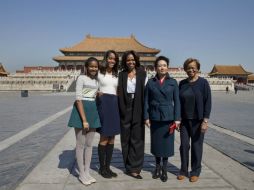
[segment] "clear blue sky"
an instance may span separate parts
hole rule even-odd
[[[26,66],[33,66],[37,65],[46,66],[57,66],[57,63],[52,60],[53,56],[62,55],[58,48],[68,47],[74,45],[84,39],[87,34],[94,36],[107,37],[126,37],[134,34],[139,41],[145,45],[151,47],[156,48],[161,50],[161,54],[169,57],[171,61],[171,66],[181,66],[186,58],[190,57],[194,57],[199,59],[201,63],[201,70],[205,72],[210,72],[214,64],[229,65],[243,65],[246,70],[254,73],[254,0],[127,0],[17,0],[0,0],[0,61],[9,72],[13,72]]]

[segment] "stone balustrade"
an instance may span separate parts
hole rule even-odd
[[[58,90],[67,91],[70,86],[77,78],[80,74],[80,70],[64,71],[56,70],[58,71],[33,71],[29,73],[18,73],[12,74],[7,77],[0,77],[0,91],[19,90],[38,90],[47,91]],[[232,78],[218,78],[210,77],[205,73],[200,73],[200,76],[206,78],[210,85],[212,90],[225,90],[227,86],[232,92],[234,89],[234,82]],[[183,71],[172,71],[169,73],[172,78],[174,78],[179,82],[187,77],[186,73]],[[156,72],[152,71],[148,71],[147,74],[149,78],[155,76]]]
[[[212,91],[213,90],[220,90],[225,91],[226,89],[227,86],[231,92],[232,91],[234,90],[234,82],[235,82],[232,78],[228,78],[224,77],[225,78],[219,78],[211,77],[206,73],[200,73],[200,76],[207,79],[210,85]],[[187,78],[187,74],[183,71],[170,71],[169,73],[172,78],[176,79],[178,83],[182,80],[186,78]],[[156,72],[154,71],[149,71],[147,72],[148,78],[155,76]]]
[[[33,71],[30,73],[18,73],[12,74],[7,77],[0,77],[0,91],[24,90],[32,90],[51,91],[58,90],[67,91],[70,86],[77,78],[80,74],[80,71]]]

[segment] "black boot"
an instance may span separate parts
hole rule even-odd
[[[117,174],[110,169],[110,165],[112,157],[113,152],[114,144],[107,144],[106,149],[106,168],[107,172],[112,176],[110,177],[117,177]]]
[[[156,164],[156,167],[153,173],[153,174],[152,178],[155,179],[162,177],[161,176],[161,166],[158,164]]]
[[[105,178],[111,178],[111,175],[107,172],[105,158],[106,160],[106,146],[102,145],[99,144],[98,147],[98,153],[100,165],[99,172],[100,175]]]
[[[162,182],[166,182],[168,179],[167,172],[167,168],[166,167],[162,167],[162,172],[160,178]]]

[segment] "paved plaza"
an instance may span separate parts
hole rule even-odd
[[[91,174],[97,179],[97,183],[89,186],[82,185],[78,180],[75,159],[75,140],[74,131],[66,127],[67,122],[70,114],[71,106],[74,100],[74,94],[61,93],[55,94],[41,93],[37,92],[29,94],[28,98],[21,98],[19,93],[11,92],[13,93],[1,92],[0,96],[0,190],[25,190],[36,189],[59,190],[68,189],[72,190],[85,189],[143,189],[254,189],[254,179],[253,162],[254,146],[252,143],[254,118],[252,114],[254,110],[253,104],[254,92],[240,92],[237,95],[220,92],[213,92],[213,112],[211,116],[211,121],[216,128],[210,128],[205,138],[204,151],[202,166],[203,166],[200,180],[196,183],[190,183],[187,179],[179,182],[176,178],[180,165],[179,144],[179,133],[176,133],[175,150],[175,156],[169,159],[168,175],[169,179],[166,183],[152,179],[151,173],[154,169],[154,159],[150,152],[150,136],[149,129],[146,129],[146,135],[145,158],[144,168],[142,172],[143,180],[136,180],[124,174],[124,170],[119,139],[119,134],[117,137],[112,163],[112,169],[118,173],[119,177],[112,179],[105,179],[98,175],[98,164],[97,147],[99,136],[97,133],[94,143],[92,166]],[[236,137],[231,136],[220,130],[223,127],[230,131],[237,131]],[[242,109],[238,112],[234,109]],[[245,139],[246,136],[251,137]]]
[[[220,130],[216,130],[209,128],[209,132],[206,134],[205,141],[207,143],[218,150],[236,160],[250,169],[254,170],[254,119],[253,115],[254,111],[254,91],[239,91],[235,95],[232,91],[229,95],[224,92],[216,92],[216,91],[212,93],[213,105],[210,122],[222,128],[235,132],[237,136],[249,137],[253,141],[243,141],[236,138],[226,134]]]

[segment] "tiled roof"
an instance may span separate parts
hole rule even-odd
[[[243,67],[240,65],[214,65],[214,66],[211,72],[210,71],[210,75],[249,75],[252,73],[250,72],[245,71]]]
[[[54,57],[53,60],[58,61],[82,61],[86,60],[90,57],[92,56],[56,56],[58,57]],[[149,61],[154,62],[156,59],[156,57],[140,57],[140,61]],[[93,56],[100,61],[103,60],[103,56]],[[121,61],[121,58],[120,59]]]
[[[84,61],[88,59],[90,57],[92,56],[56,56],[57,57],[53,57],[53,60],[58,61]],[[99,60],[103,60],[103,56],[93,56],[91,57],[94,57]]]
[[[254,80],[254,75],[253,74],[248,76],[248,80]]]
[[[6,71],[3,66],[1,62],[0,64],[0,74],[10,74],[7,72]]]
[[[117,52],[124,52],[128,50],[134,50],[138,52],[147,53],[154,53],[156,54],[160,52],[160,50],[153,48],[146,47],[146,46],[137,41],[135,37],[132,34],[131,37],[122,38],[104,37],[92,37],[91,35],[87,35],[85,39],[79,43],[71,47],[65,48],[61,48],[60,51],[65,52],[104,52],[108,50],[114,50]]]

